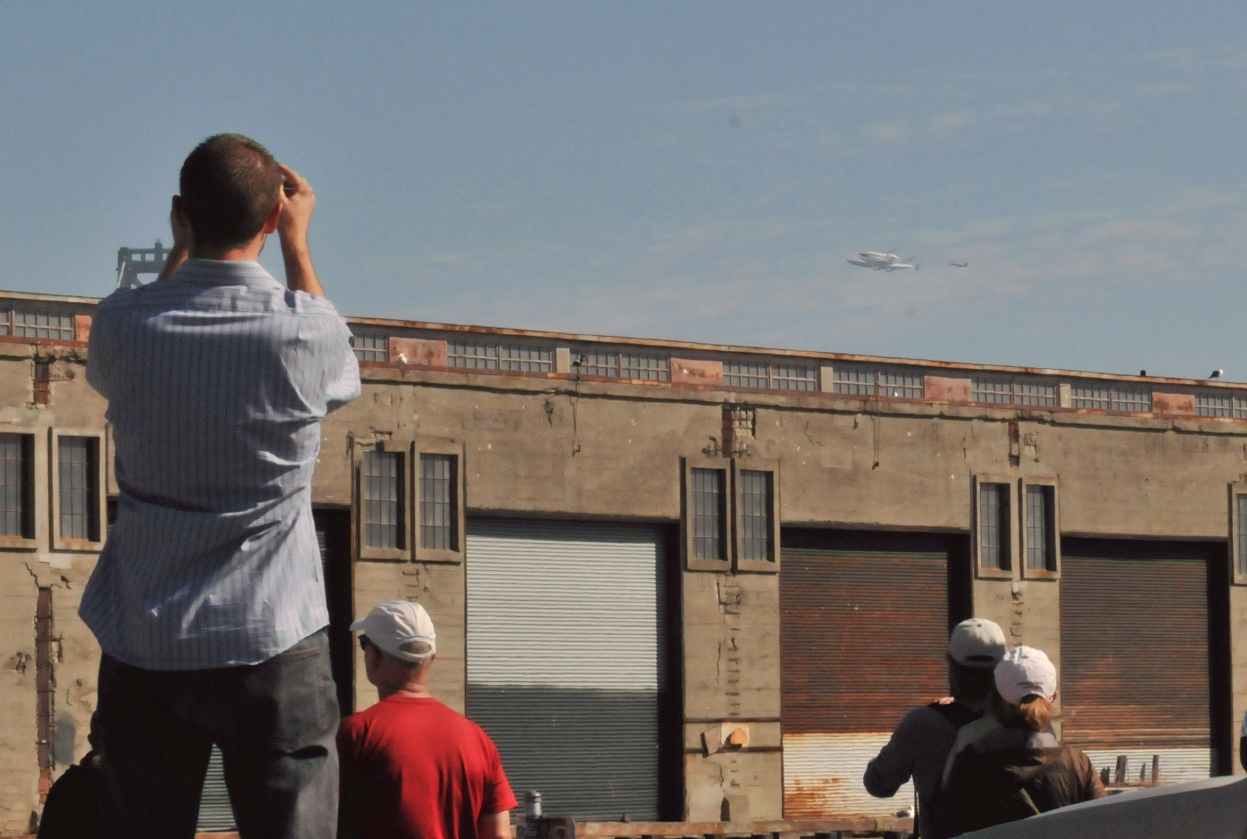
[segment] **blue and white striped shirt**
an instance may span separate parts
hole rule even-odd
[[[284,650],[329,623],[311,506],[311,481],[320,446],[320,421],[328,411],[360,395],[359,371],[346,325],[329,300],[286,289],[256,262],[191,259],[167,281],[117,291],[98,305],[91,330],[86,379],[110,402],[106,416],[113,430],[119,502],[117,516],[78,610],[106,653],[126,663],[153,670],[189,670],[258,663]]]

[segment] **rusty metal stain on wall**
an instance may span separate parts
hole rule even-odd
[[[890,732],[849,734],[797,734],[783,736],[784,758],[784,815],[786,819],[814,819],[835,816],[889,816],[913,804],[913,781],[905,783],[890,799],[875,799],[863,787],[862,778],[867,764],[890,738]]]

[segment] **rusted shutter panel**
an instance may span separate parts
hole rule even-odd
[[[782,635],[782,719],[785,732],[890,732],[904,714],[916,706],[947,694],[947,559],[942,555],[843,554],[785,551],[781,576]]]
[[[781,576],[781,662],[786,818],[814,818],[844,815],[889,815],[905,804],[912,791],[908,784],[892,800],[872,800],[860,782],[867,762],[877,753],[901,718],[912,709],[948,693],[946,653],[948,627],[947,558],[945,554],[851,553],[784,549]]]
[[[1206,778],[1211,766],[1206,756],[1210,743],[1207,563],[1202,559],[1065,557],[1063,563],[1061,586],[1061,692],[1065,742],[1086,749],[1120,754],[1141,750],[1162,755],[1161,780],[1183,780],[1165,765],[1189,773],[1192,764],[1203,768],[1195,771]]]

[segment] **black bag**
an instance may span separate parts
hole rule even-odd
[[[39,825],[37,839],[96,839],[99,833],[100,785],[100,771],[96,763],[97,753],[91,750],[78,765],[70,766],[52,786],[47,795]]]

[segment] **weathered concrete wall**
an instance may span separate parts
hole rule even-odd
[[[355,619],[363,618],[379,601],[404,599],[419,603],[427,609],[437,632],[437,656],[430,674],[430,690],[437,699],[460,713],[464,713],[466,702],[465,576],[461,565],[367,561],[355,563]],[[377,690],[366,679],[362,650],[355,646],[355,708],[362,711],[377,701]]]
[[[88,751],[87,733],[95,705],[99,651],[92,634],[77,617],[78,602],[98,555],[93,551],[52,551],[51,543],[49,455],[50,430],[103,431],[105,402],[85,383],[81,350],[7,343],[0,345],[0,433],[34,433],[34,467],[35,537],[27,547],[0,549],[0,714],[0,834],[23,833],[30,827],[49,779],[41,781],[37,750],[36,611],[40,588],[51,591],[52,636],[49,648],[54,688],[52,695],[53,726],[51,741],[53,779]],[[46,390],[36,399],[36,361],[46,362]]]
[[[732,819],[776,819],[782,817],[782,788],[778,748],[780,705],[779,589],[777,575],[684,572],[683,581],[686,800],[685,818],[692,821],[718,820],[726,813]],[[701,731],[735,721],[750,721],[750,744],[738,750],[710,751],[715,747],[699,741]]]
[[[1247,423],[1095,416],[939,405],[905,404],[864,407],[860,400],[750,393],[748,403],[757,409],[756,436],[749,454],[782,461],[781,496],[784,523],[966,531],[970,518],[970,477],[981,474],[1059,478],[1063,532],[1090,535],[1161,536],[1169,538],[1225,538],[1224,487],[1247,472]],[[325,421],[325,451],[318,469],[317,501],[348,503],[350,439],[426,435],[466,441],[469,508],[475,510],[675,520],[678,516],[678,458],[717,452],[722,432],[722,405],[742,402],[742,393],[593,382],[579,386],[537,378],[370,368],[364,396]]]

